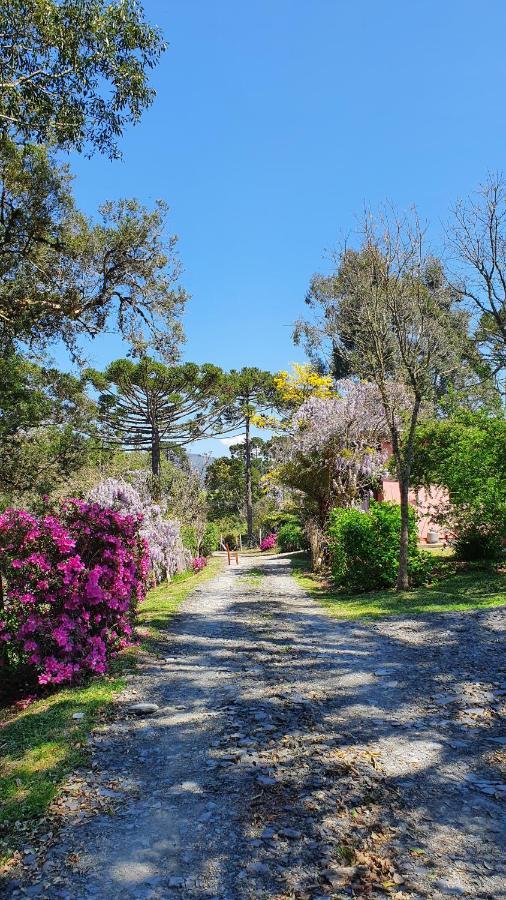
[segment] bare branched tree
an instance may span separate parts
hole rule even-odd
[[[494,376],[498,376],[506,370],[506,185],[502,174],[492,174],[474,196],[456,204],[448,231],[450,244],[460,264],[457,288],[463,298],[468,300],[474,313],[475,337],[478,344],[490,362]]]
[[[330,366],[338,359],[356,376],[376,384],[380,394],[394,455],[401,496],[401,529],[399,559],[398,589],[405,590],[408,586],[408,555],[409,493],[415,430],[423,405],[431,402],[446,381],[451,379],[460,364],[460,347],[467,334],[466,315],[454,309],[454,293],[447,282],[441,262],[433,257],[426,248],[426,232],[414,210],[409,216],[399,217],[394,211],[384,210],[376,220],[368,211],[364,216],[359,250],[344,247],[336,256],[336,271],[329,276],[316,275],[313,279],[307,301],[316,313],[316,320],[296,323],[295,339],[304,341],[311,354],[326,349]]]

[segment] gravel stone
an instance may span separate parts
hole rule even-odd
[[[285,896],[322,900],[335,887],[338,896],[381,896],[369,885],[389,881],[418,897],[443,898],[448,895],[501,897],[504,885],[505,793],[499,757],[506,742],[501,714],[506,688],[504,641],[506,608],[464,613],[412,615],[345,623],[332,618],[296,584],[286,558],[245,558],[193,592],[165,630],[155,656],[139,652],[139,667],[116,702],[111,719],[96,730],[89,744],[90,762],[73,774],[52,806],[38,840],[26,837],[38,865],[17,867],[9,873],[11,894],[48,898],[115,900],[161,900],[178,895],[190,900],[265,900]],[[339,850],[348,843],[357,848],[357,865],[345,866]],[[370,881],[377,859],[388,859],[387,871]],[[242,577],[261,565],[262,580]],[[154,724],[142,718],[159,712]]]

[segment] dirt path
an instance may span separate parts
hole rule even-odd
[[[461,615],[444,615],[370,623],[336,623],[298,588],[284,559],[243,562],[195,591],[171,625],[161,659],[148,658],[119,701],[113,721],[92,736],[92,768],[75,774],[59,804],[60,828],[49,826],[40,850],[27,848],[26,865],[5,887],[8,897],[27,896],[64,900],[87,898],[301,898],[390,896],[439,898],[451,895],[502,898],[504,893],[505,788],[500,773],[506,742],[498,714],[506,693],[503,633],[506,611]],[[131,704],[142,701],[158,705],[150,716],[131,713]]]

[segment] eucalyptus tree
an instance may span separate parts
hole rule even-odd
[[[246,367],[240,370],[232,370],[225,378],[222,392],[223,414],[222,421],[231,429],[244,429],[244,469],[245,473],[244,488],[248,545],[252,545],[254,541],[253,528],[252,445],[251,429],[254,424],[266,424],[265,416],[275,408],[279,398],[273,374],[254,367]]]
[[[132,0],[0,0],[0,124],[2,131],[18,144],[46,144],[66,150],[86,151],[90,155],[95,149],[116,157],[119,153],[117,141],[127,125],[137,123],[143,111],[152,103],[155,93],[148,80],[148,73],[157,63],[166,46],[160,31],[145,20],[142,5]]]
[[[467,316],[454,308],[455,293],[449,286],[441,263],[427,252],[424,230],[415,215],[400,219],[387,211],[376,221],[369,212],[364,217],[361,245],[357,250],[346,247],[337,255],[335,272],[329,276],[320,274],[313,278],[308,301],[317,317],[311,321],[298,323],[295,334],[296,340],[305,340],[310,352],[327,348],[329,363],[336,355],[347,364],[353,374],[377,386],[387,425],[400,486],[401,506],[398,589],[408,588],[408,556],[409,496],[415,431],[423,405],[434,401],[441,390],[457,376],[462,364],[462,353],[467,343]]]
[[[119,154],[118,142],[127,126],[136,123],[155,96],[148,77],[166,47],[160,31],[146,22],[141,5],[131,0],[0,0],[0,350],[6,354],[20,341],[41,348],[61,338],[75,355],[80,334],[93,336],[109,326],[119,331],[138,355],[150,344],[163,356],[171,359],[182,334],[179,319],[186,296],[178,284],[179,270],[175,237],[165,237],[166,208],[163,203],[150,210],[131,199],[102,205],[98,223],[85,218],[75,207],[67,168],[61,165],[61,151],[100,152],[116,158]]]
[[[223,374],[219,368],[210,364],[199,365],[188,363],[175,366],[168,366],[147,356],[138,362],[127,359],[117,360],[110,364],[102,374],[88,369],[87,376],[99,391],[99,415],[104,427],[104,439],[112,445],[117,444],[130,451],[149,450],[152,473],[157,479],[160,474],[162,452],[177,446],[183,446],[203,437],[210,436],[220,429],[222,406],[220,402]]]

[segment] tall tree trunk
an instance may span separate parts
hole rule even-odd
[[[151,492],[153,501],[159,502],[161,493],[160,486],[161,454],[159,430],[156,426],[152,426],[151,447],[151,453],[152,483],[152,488]]]
[[[250,426],[250,417],[247,413],[245,420],[245,497],[247,525],[247,542],[249,547],[252,547],[254,542],[253,527],[253,511],[252,488],[252,470],[251,449]]]
[[[404,447],[402,447],[396,426],[391,429],[392,447],[396,462],[400,493],[401,519],[401,527],[399,551],[399,566],[396,586],[398,591],[406,591],[409,587],[408,560],[409,538],[409,493],[413,456],[413,444],[421,402],[420,398],[416,397],[412,411],[410,425]]]
[[[158,429],[156,426],[152,426],[151,443],[151,464],[153,477],[159,477],[160,473],[160,461],[161,457],[160,446],[160,438]]]
[[[409,585],[408,564],[409,524],[409,473],[402,469],[399,479],[401,510],[401,525],[399,555],[399,566],[397,580],[397,590],[402,591],[408,590]]]

